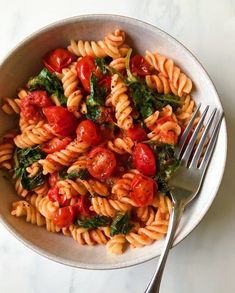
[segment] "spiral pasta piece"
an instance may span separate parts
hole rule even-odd
[[[133,179],[136,174],[139,174],[139,171],[135,169],[131,169],[133,170],[130,170],[122,176],[122,178],[118,180],[117,181],[113,186],[112,188],[112,192],[119,200],[123,197],[129,197],[129,193],[131,189],[131,183]]]
[[[108,252],[115,254],[122,254],[124,252],[125,248],[126,240],[124,235],[118,234],[120,235],[116,235],[109,240],[106,245]]]
[[[85,195],[87,192],[87,190],[80,180],[78,180],[74,181],[70,179],[68,179],[64,180],[58,181],[56,185],[59,189],[59,193],[65,195],[67,199],[70,199],[75,196],[80,195]]]
[[[3,141],[0,145],[0,167],[5,169],[10,170],[13,168],[12,164],[12,160],[15,148],[13,143],[12,142],[12,141],[4,142]]]
[[[42,121],[39,121],[36,126],[31,129],[29,129],[25,130],[22,134],[17,135],[14,139],[14,141],[17,147],[21,148],[25,148],[34,146],[38,144],[41,144],[49,140],[54,136],[50,130],[50,127]]]
[[[77,43],[75,40],[71,40],[71,42],[68,48],[69,51],[78,56],[84,56],[89,55],[95,57],[104,57],[109,56],[115,59],[122,56],[121,54],[125,54],[127,52],[120,47],[122,46],[125,40],[125,34],[124,32],[119,30],[115,30],[113,33],[109,33],[105,38],[103,41],[85,41],[79,40]]]
[[[40,185],[33,189],[34,192],[39,195],[43,195],[43,196],[47,195],[48,191],[49,191],[49,187],[47,182],[45,181],[44,183]]]
[[[130,209],[130,206],[127,204],[121,203],[120,201],[116,200],[109,199],[98,197],[93,197],[91,201],[92,205],[90,208],[90,210],[95,211],[97,214],[112,217],[114,217],[116,213],[116,211],[121,211],[125,212]]]
[[[78,172],[81,170],[86,169],[87,161],[87,159],[85,155],[80,156],[67,170],[68,175],[69,173]]]
[[[92,193],[99,194],[97,195],[104,196],[109,196],[109,191],[107,186],[103,183],[97,180],[93,179],[89,179],[88,181],[89,185],[92,190]]]
[[[115,108],[115,116],[117,120],[117,123],[119,127],[126,130],[132,127],[133,125],[133,119],[131,115],[130,115],[132,111],[132,107],[130,105],[130,101],[127,94],[127,88],[124,83],[119,77],[116,73],[115,75],[112,76],[111,87],[111,94],[112,104]]]
[[[132,154],[132,149],[134,145],[134,143],[130,137],[125,137],[123,138],[117,138],[113,141],[108,141],[108,147],[113,151],[119,154],[129,153]]]
[[[31,178],[35,176],[39,171],[41,167],[41,166],[38,162],[34,162],[34,163],[26,168],[26,170],[29,174],[28,177]]]
[[[46,228],[48,232],[57,233],[61,231],[61,228],[57,227],[53,222],[52,220],[46,219]]]
[[[161,117],[160,118],[156,120],[155,125],[150,126],[154,129],[147,135],[150,140],[161,142],[161,143],[176,144],[178,140],[178,138],[181,133],[181,129],[180,125],[179,125],[176,117],[172,112],[172,107],[168,105],[168,106],[164,107],[161,113],[160,112]]]
[[[17,217],[21,217],[26,216],[26,222],[30,222],[31,224],[35,224],[38,226],[44,226],[45,224],[45,218],[39,213],[35,207],[31,205],[26,201],[20,200],[22,201],[17,201],[12,204],[11,216],[12,215]]]
[[[146,59],[149,63],[151,65],[155,68],[154,69],[161,73],[164,77],[168,78],[173,88],[177,90],[177,93],[180,97],[191,92],[192,88],[192,81],[183,73],[181,71],[179,67],[175,66],[173,60],[169,59],[164,56],[157,53],[152,53],[148,51],[146,51]]]
[[[78,83],[79,83],[77,74],[76,70],[73,66],[71,69],[65,67],[62,71],[63,76],[61,80],[63,85],[64,93],[64,94],[67,98],[67,105],[68,111],[72,112],[78,119],[80,116],[80,114],[78,110],[79,108],[80,103],[83,97],[81,92],[78,88]]]
[[[110,62],[109,65],[111,67],[118,71],[121,71],[125,69],[126,68],[125,63],[125,59],[124,57],[120,57],[120,58],[115,59]]]
[[[87,245],[92,246],[96,244],[106,244],[108,240],[107,241],[107,237],[105,234],[101,229],[97,229],[89,230],[85,228],[77,227],[75,225],[71,225],[70,227],[71,235],[75,241],[79,243],[81,245]]]
[[[15,188],[17,195],[21,196],[22,197],[26,197],[28,195],[29,191],[23,188],[21,181],[21,180],[19,177],[17,180],[16,178],[15,184]]]
[[[87,151],[90,145],[84,142],[80,142],[76,140],[75,140],[68,144],[65,149],[56,152],[52,154],[49,154],[45,159],[41,160],[39,160],[39,162],[43,167],[43,174],[53,173],[59,170],[64,166],[68,166],[76,160],[79,154],[83,153]]]
[[[176,95],[178,94],[177,89],[175,89],[171,83],[170,83],[168,78],[166,78],[163,74],[159,73],[158,75],[147,75],[145,78],[146,84],[147,84],[149,88],[156,90],[158,93],[162,93],[167,94],[172,93]]]
[[[137,216],[141,221],[146,223],[146,225],[149,225],[154,221],[155,217],[155,212],[153,208],[154,207],[148,206],[144,207],[138,207],[136,210],[136,214]]]
[[[3,99],[4,103],[1,108],[2,108],[2,109],[6,114],[10,115],[15,114],[19,114],[20,112],[20,99],[16,98],[18,99],[5,98]]]
[[[140,247],[151,244],[154,240],[159,240],[163,238],[167,232],[170,214],[171,212],[172,204],[169,198],[160,194],[159,199],[159,205],[157,213],[156,213],[154,221],[150,224],[147,224],[145,227],[141,228],[136,232],[131,232],[126,235],[126,240],[130,243],[132,248],[139,247]]]
[[[159,117],[160,112],[157,109],[153,114],[149,116],[145,119],[144,120],[145,125],[146,123],[146,127],[151,129],[155,124],[157,121]]]
[[[59,205],[58,202],[51,202],[47,196],[38,195],[34,194],[32,196],[28,198],[28,199],[32,205],[36,207],[36,208],[40,213],[42,215],[47,219],[50,220],[52,220],[56,211],[59,209]]]

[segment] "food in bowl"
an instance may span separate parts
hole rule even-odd
[[[3,137],[0,156],[0,166],[8,171],[15,185],[16,192],[22,199],[13,203],[11,212],[13,216],[25,218],[27,222],[45,227],[50,232],[60,232],[75,239],[78,243],[84,245],[105,244],[111,253],[122,254],[129,243],[131,247],[141,247],[163,238],[167,231],[171,205],[167,181],[180,163],[174,156],[174,149],[183,130],[194,112],[195,103],[190,94],[192,90],[192,82],[172,60],[160,54],[147,51],[145,56],[133,53],[131,48],[125,41],[125,32],[117,28],[101,41],[72,41],[67,48],[56,48],[45,55],[42,61],[44,66],[37,76],[31,77],[20,90],[16,99],[5,98],[2,111],[10,115],[18,115],[19,120],[17,129],[9,130]]]

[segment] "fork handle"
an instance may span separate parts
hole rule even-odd
[[[177,201],[173,203],[173,205],[171,215],[170,217],[168,230],[165,241],[164,245],[163,250],[160,257],[157,268],[147,288],[144,293],[159,293],[161,280],[170,248],[172,247],[176,230],[180,221],[185,206],[182,201],[177,202]]]

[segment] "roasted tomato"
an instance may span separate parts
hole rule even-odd
[[[111,78],[112,80],[111,76],[106,76],[100,80],[99,83],[100,86],[104,86],[109,94],[110,90],[111,92]]]
[[[63,207],[58,209],[54,216],[53,221],[53,222],[56,226],[60,228],[67,227],[73,223],[75,218],[75,210],[73,206],[66,206],[68,207]]]
[[[144,129],[139,125],[135,125],[135,126],[127,130],[127,136],[131,138],[132,140],[137,141],[142,141],[147,139],[147,134],[145,130],[146,129]]]
[[[76,212],[79,216],[83,216],[86,217],[90,215],[90,213],[89,209],[90,203],[87,196],[85,195],[81,195],[79,198],[77,203],[75,204]]]
[[[94,178],[101,179],[105,179],[111,175],[115,169],[116,165],[116,159],[114,153],[108,149],[103,147],[94,147],[88,155],[87,163],[87,167],[89,172]]]
[[[151,74],[151,67],[150,65],[143,56],[139,55],[136,55],[132,58],[131,59],[130,64],[131,72],[137,74],[135,75],[144,76]]]
[[[92,74],[92,72],[96,73],[96,68],[95,61],[94,57],[88,55],[84,57],[82,57],[77,63],[77,67],[76,65],[77,70],[77,74],[82,83],[83,86],[86,92],[90,93],[90,78]]]
[[[71,112],[70,112],[65,108],[61,106],[51,106],[49,107],[43,108],[43,112],[47,119],[49,124],[56,133],[62,136],[68,136],[74,132],[77,126],[77,120]]]
[[[78,139],[94,146],[95,145],[96,145],[100,142],[101,138],[99,129],[98,128],[95,123],[91,120],[87,119],[88,120],[82,120],[84,121],[80,122],[76,130],[77,135]]]
[[[152,179],[142,175],[138,174],[133,178],[131,185],[131,190],[130,195],[131,197],[138,206],[141,207],[149,205],[153,202],[154,197],[157,191],[157,183]]]
[[[47,107],[52,105],[52,103],[48,96],[46,91],[38,90],[37,91],[33,91],[28,93],[28,95],[21,100],[20,109],[21,107],[21,113],[26,119],[35,120],[39,119],[42,115],[41,108],[43,107]]]
[[[47,194],[48,198],[53,202],[58,202],[60,206],[67,206],[69,203],[69,198],[68,200],[65,194],[60,194],[59,192],[59,188],[55,186],[51,188],[50,188]]]
[[[63,48],[58,48],[52,51],[51,51],[44,56],[43,61],[44,64],[47,69],[51,72],[56,72],[54,71],[61,73],[63,68],[67,67],[69,64],[76,60],[76,58],[72,53],[67,50]]]
[[[43,144],[42,147],[42,151],[49,154],[59,151],[63,149],[72,141],[71,137],[59,138],[55,137],[48,142]]]
[[[134,149],[133,154],[133,162],[136,168],[143,174],[147,176],[151,176],[155,175],[156,171],[156,164],[154,154],[151,148],[145,144],[143,143],[138,143]]]
[[[55,187],[56,184],[59,180],[59,176],[57,172],[53,172],[55,173],[50,173],[48,181],[51,188],[52,186],[52,188]]]

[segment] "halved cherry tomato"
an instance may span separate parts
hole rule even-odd
[[[77,63],[76,70],[77,68],[77,74],[82,83],[83,86],[86,92],[90,93],[90,79],[92,72],[96,72],[96,68],[95,61],[94,57],[87,55],[79,60]]]
[[[59,180],[59,176],[57,172],[53,172],[55,173],[50,173],[48,181],[51,188],[52,186],[52,188],[55,187],[56,184]]]
[[[101,124],[104,123],[108,122],[112,122],[114,121],[115,113],[113,109],[109,107],[101,106],[99,107],[100,115],[98,119],[97,118],[97,123]]]
[[[154,154],[151,148],[145,144],[143,143],[138,143],[134,149],[133,154],[133,160],[134,164],[138,171],[147,176],[151,176],[155,175],[156,171],[156,164]]]
[[[154,196],[156,194],[157,190],[157,183],[152,179],[142,175],[138,174],[133,178],[131,185],[131,190],[130,195],[131,197],[138,206],[141,207],[149,205],[153,202]]]
[[[71,137],[60,138],[56,137],[55,137],[48,142],[43,144],[42,147],[42,151],[49,154],[59,151],[63,149],[72,141]]]
[[[78,201],[75,205],[76,211],[78,215],[84,216],[86,217],[90,215],[90,211],[89,209],[90,203],[87,196],[85,195],[81,195],[78,200]]]
[[[135,126],[127,130],[127,136],[131,138],[131,139],[140,142],[138,141],[142,141],[146,139],[147,139],[147,134],[145,130],[146,129],[144,129],[139,125],[135,125]]]
[[[28,93],[28,95],[21,100],[20,106],[21,110],[21,114],[27,119],[29,119],[36,120],[42,116],[41,108],[43,107],[47,107],[52,105],[52,103],[48,96],[46,91],[38,90],[37,91],[33,91]]]
[[[100,80],[99,83],[100,86],[103,86],[107,89],[108,93],[111,91],[111,78],[112,80],[111,76],[106,76]]]
[[[60,206],[65,206],[69,205],[70,200],[68,199],[67,198],[65,194],[60,194],[59,192],[59,188],[54,186],[55,187],[50,188],[47,194],[48,198],[53,202],[58,202]]]
[[[65,108],[61,106],[52,106],[44,108],[43,107],[43,112],[47,119],[49,124],[56,133],[62,136],[68,136],[74,132],[77,126],[77,120],[74,115]]]
[[[53,222],[56,226],[60,228],[67,227],[73,223],[75,218],[75,210],[73,206],[66,206],[68,207],[63,207],[58,209],[54,216],[53,221]]]
[[[76,60],[76,58],[72,53],[67,50],[63,48],[58,48],[54,50],[49,52],[44,56],[43,61],[45,67],[51,72],[56,72],[54,71],[61,73],[63,68],[67,67],[69,64]]]
[[[77,136],[79,140],[83,141],[92,145],[96,145],[100,142],[101,138],[99,130],[95,123],[91,120],[87,119],[88,120],[82,120],[84,121],[80,122],[76,130]]]
[[[130,65],[131,71],[132,72],[140,76],[145,76],[151,74],[151,67],[150,65],[143,56],[139,55],[135,55],[132,59],[131,57]]]
[[[168,131],[166,132],[160,132],[159,135],[159,142],[166,143],[164,144],[169,144],[176,145],[178,141],[178,137],[174,131]],[[186,141],[187,142],[188,138]]]
[[[103,147],[96,147],[88,154],[87,167],[89,172],[94,178],[101,179],[105,179],[111,175],[115,169],[116,165],[116,159],[114,153],[108,149],[107,149]]]

